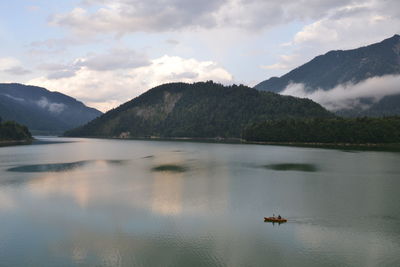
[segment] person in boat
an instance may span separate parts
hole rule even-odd
[[[272,218],[275,218],[275,214],[273,214]]]
[[[279,214],[278,217],[278,219],[281,219],[282,218]]]

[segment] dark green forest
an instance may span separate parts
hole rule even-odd
[[[325,143],[341,143],[362,144],[373,143],[377,144],[390,143],[400,143],[400,116],[395,117],[373,118],[325,118],[291,119],[269,120],[259,123],[254,123],[245,129],[243,134],[243,138],[248,141],[277,142]]]
[[[27,127],[19,124],[15,122],[11,121],[2,122],[2,120],[0,117],[0,141],[27,141],[32,140],[32,136]]]
[[[120,137],[148,137],[153,136],[157,137],[224,138],[240,138],[244,128],[250,123],[273,119],[322,117],[321,118],[333,117],[333,115],[318,104],[308,99],[301,99],[289,96],[283,96],[270,92],[262,92],[243,85],[226,86],[209,81],[191,84],[183,83],[173,83],[161,85],[150,90],[138,97],[110,111],[82,127],[66,132],[65,136]]]

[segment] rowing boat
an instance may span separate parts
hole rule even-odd
[[[287,219],[281,218],[280,219],[276,217],[264,217],[264,221],[267,222],[279,223],[283,223],[287,222]]]

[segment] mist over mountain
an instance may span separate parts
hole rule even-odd
[[[225,138],[240,137],[244,127],[250,123],[269,119],[290,118],[309,118],[313,117],[322,118],[332,117],[333,115],[318,104],[308,99],[301,99],[289,96],[283,96],[270,92],[261,92],[242,85],[224,86],[210,81],[191,84],[183,83],[173,83],[161,85],[150,90],[138,97],[108,112],[83,126],[65,133],[66,136],[112,137],[174,137],[209,138],[221,137]]]
[[[89,108],[79,101],[66,95],[56,92],[50,92],[44,88],[33,86],[28,86],[20,84],[0,84],[0,116],[5,120],[11,120],[27,126],[34,134],[58,134],[70,129],[84,124],[102,114],[101,112],[93,108]]]
[[[392,37],[375,44],[355,49],[342,51],[343,50],[332,51],[320,56],[280,77],[274,77],[262,82],[254,87],[259,90],[277,92],[281,94],[309,98],[319,103],[328,109],[342,115],[353,116],[374,116],[399,115],[400,83],[400,36],[396,34]],[[389,107],[384,103],[390,103]]]

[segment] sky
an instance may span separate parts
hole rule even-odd
[[[211,80],[225,84],[239,83],[252,86],[273,76],[279,76],[330,50],[351,49],[377,42],[400,32],[400,1],[395,0],[193,0],[15,0],[0,2],[0,83],[14,82],[39,86],[64,93],[102,111],[106,111],[123,103],[158,85],[168,82],[191,82]]]

